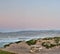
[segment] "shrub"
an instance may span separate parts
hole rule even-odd
[[[30,40],[26,42],[28,45],[32,45],[36,44],[36,40],[32,40],[34,39]]]
[[[14,42],[18,44],[19,43],[23,41],[16,41],[18,42]]]
[[[53,44],[52,44],[48,42],[43,42],[42,45],[43,46],[47,48],[48,49],[53,47],[57,45]]]
[[[43,38],[43,40],[50,40],[54,39],[50,37],[48,38]]]
[[[43,41],[42,46],[43,46],[47,48],[50,48],[50,43],[44,42]]]
[[[0,54],[16,54],[14,53],[13,53],[5,51],[0,50]]]
[[[10,43],[5,45],[4,46],[5,49],[6,47],[11,45],[12,44],[14,43]]]

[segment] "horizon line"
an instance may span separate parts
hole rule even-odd
[[[8,32],[14,32],[25,31],[35,31],[46,30],[60,30],[60,29],[16,29],[18,30],[15,29],[13,30],[6,30],[0,31],[1,32],[3,33]]]

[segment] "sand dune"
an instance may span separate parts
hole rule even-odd
[[[7,46],[6,48],[4,48],[2,50],[16,53],[17,54],[60,54],[60,46],[57,46],[49,49],[47,49],[43,47],[40,51],[37,51],[32,53],[30,52],[31,46],[28,45],[24,40],[24,41],[17,44],[17,43],[14,43],[9,46]],[[38,45],[39,44],[39,42],[34,45]],[[40,44],[41,44],[41,43]],[[40,47],[41,47],[41,46]]]

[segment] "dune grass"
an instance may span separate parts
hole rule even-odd
[[[56,46],[60,46],[60,37],[51,37],[51,38],[44,38],[43,40],[51,40],[54,39],[54,43],[51,44],[51,42],[42,42],[42,46],[46,47],[46,48],[51,48]],[[54,44],[55,43],[55,44]]]
[[[32,45],[36,44],[36,40],[32,39],[33,40],[30,40],[26,42],[28,45]]]
[[[0,54],[16,54],[14,53],[13,53],[5,51],[0,50]]]
[[[4,46],[5,49],[6,47],[11,45],[12,44],[14,43],[10,43],[5,45]]]

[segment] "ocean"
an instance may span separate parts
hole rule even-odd
[[[31,31],[27,30],[29,31],[24,31],[12,32],[5,32],[7,33],[0,32],[0,47],[2,47],[6,44],[19,41],[23,41],[23,40],[27,41],[31,39],[35,39],[47,37],[53,37],[57,36],[55,37],[60,36],[60,30],[35,30],[37,31],[33,30],[35,31],[31,30],[33,31],[29,30]]]

